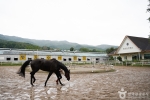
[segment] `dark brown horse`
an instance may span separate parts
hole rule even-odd
[[[42,59],[36,59],[34,60],[29,60],[25,61],[23,65],[22,65],[17,73],[18,74],[23,77],[25,77],[25,70],[26,68],[30,63],[32,70],[31,74],[30,72],[31,76],[31,80],[30,82],[32,86],[34,86],[33,83],[34,83],[36,79],[35,80],[34,74],[40,69],[44,71],[48,71],[49,73],[47,78],[45,82],[45,87],[48,80],[52,74],[53,73],[55,73],[57,77],[57,80],[61,83],[59,84],[63,85],[60,80],[62,77],[59,70],[61,69],[64,70],[65,74],[65,76],[69,82],[70,78],[70,70],[68,70],[66,66],[62,63],[55,59],[48,60]]]

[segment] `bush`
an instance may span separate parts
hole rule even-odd
[[[122,61],[122,58],[119,56],[116,58],[120,61]]]

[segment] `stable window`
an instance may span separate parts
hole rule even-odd
[[[70,58],[67,60],[71,61],[73,59]]]
[[[32,58],[28,58],[28,60],[32,60]]]
[[[99,58],[96,58],[96,63],[100,62],[99,61]]]
[[[78,61],[81,61],[80,57],[79,59],[78,57]]]
[[[99,60],[99,58],[96,58],[96,60]]]
[[[88,59],[87,57],[87,61],[90,61],[89,57]]]
[[[18,58],[14,58],[14,61],[18,61]]]
[[[8,61],[12,59],[9,57],[5,59],[8,60]]]
[[[66,61],[65,57],[64,59],[63,57],[63,61]]]

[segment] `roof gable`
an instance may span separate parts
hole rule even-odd
[[[150,50],[150,39],[148,38],[144,38],[138,37],[128,36],[129,39],[139,48],[143,51],[145,51]]]
[[[136,46],[133,41],[129,40],[131,39],[127,37],[129,36],[126,36],[120,46],[117,51],[117,54],[126,53],[139,52],[141,52],[141,49]]]

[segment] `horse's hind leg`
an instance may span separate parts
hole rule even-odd
[[[31,78],[30,83],[33,87],[34,86],[33,83],[32,78],[33,80],[34,76],[35,73],[33,71],[29,74],[31,74]]]
[[[33,74],[33,80],[34,78],[33,82],[33,84],[36,80]]]
[[[30,82],[33,87],[34,85],[33,84],[36,80],[34,76],[34,74],[40,69],[37,68],[36,70],[35,67],[34,68],[31,64],[32,72],[30,73],[31,75],[31,81]],[[33,80],[32,81],[32,79],[33,79]]]
[[[34,74],[38,71],[34,72],[36,71],[33,71],[29,74],[31,74],[31,81],[30,82],[32,86],[34,86],[33,83],[34,83],[36,79],[35,80]],[[33,80],[32,81],[32,79],[33,79]]]

